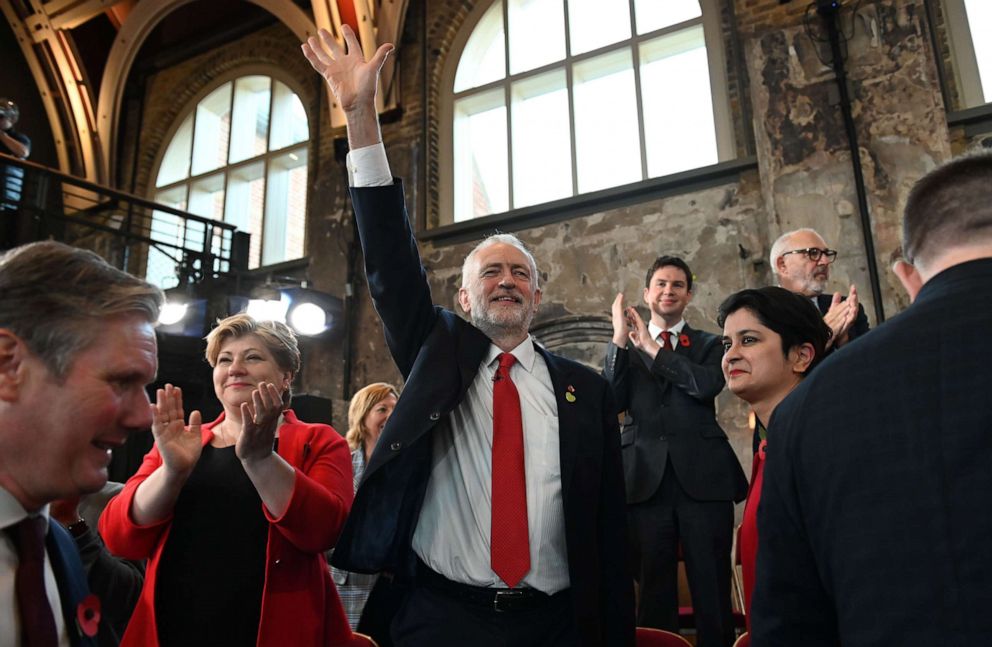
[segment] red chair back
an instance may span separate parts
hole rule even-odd
[[[736,640],[733,647],[750,647],[750,638],[748,633],[744,633]]]
[[[658,629],[642,627],[636,627],[636,647],[691,647],[691,643],[678,634]]]

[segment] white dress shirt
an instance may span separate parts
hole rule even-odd
[[[674,350],[678,343],[678,339],[685,325],[685,320],[681,319],[677,324],[668,329],[671,333],[671,337],[669,342],[670,346],[669,350]],[[661,340],[660,335],[663,329],[655,324],[652,320],[648,325],[649,334],[660,344]]]
[[[5,529],[16,524],[29,515],[14,496],[5,489],[0,486],[0,647],[21,647],[21,639],[15,585],[16,570],[19,562],[16,549]],[[57,583],[51,563],[46,549],[44,569],[45,586],[49,604],[53,613],[60,646],[68,647],[70,643],[62,612]],[[47,504],[38,514],[44,517],[46,524],[50,522]]]
[[[493,414],[493,380],[501,350],[493,344],[461,403],[449,416],[448,424],[434,429],[432,470],[412,544],[416,553],[430,568],[452,580],[477,586],[503,588],[507,585],[492,571],[490,563]],[[511,352],[518,359],[510,368],[510,377],[519,392],[523,427],[526,494],[531,569],[522,581],[523,585],[551,594],[569,587],[561,480],[557,405],[548,368],[542,356],[535,351],[533,339],[529,336]]]

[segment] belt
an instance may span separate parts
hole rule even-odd
[[[514,589],[481,587],[455,582],[434,571],[421,562],[418,569],[417,583],[423,587],[466,602],[491,609],[496,612],[510,612],[538,608],[566,594],[568,589],[549,595],[533,588],[520,588]]]

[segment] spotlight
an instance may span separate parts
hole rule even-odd
[[[246,311],[247,314],[257,320],[266,320],[277,321],[285,323],[289,302],[284,296],[278,299],[251,299],[248,303]]]
[[[188,309],[187,303],[175,301],[167,301],[163,306],[157,323],[165,326],[169,326],[177,323],[185,317]]]
[[[319,291],[305,288],[289,288],[282,291],[284,297],[288,298],[290,303],[287,318],[287,322],[297,334],[304,336],[314,336],[321,335],[333,330],[340,319],[343,312],[343,306],[340,299]]]
[[[200,337],[204,334],[206,323],[207,299],[201,299],[191,298],[184,294],[177,296],[169,295],[161,310],[156,329],[159,333],[192,337]]]
[[[327,315],[321,307],[311,302],[306,302],[298,304],[290,310],[288,314],[288,324],[301,335],[310,336],[316,335],[324,332],[327,328]]]

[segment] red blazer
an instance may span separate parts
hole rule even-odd
[[[335,545],[352,503],[353,495],[350,454],[346,441],[328,425],[301,423],[291,410],[286,410],[279,432],[278,454],[297,470],[294,488],[287,511],[280,518],[274,518],[263,505],[263,512],[270,523],[267,545],[267,557],[257,645],[261,647],[284,645],[321,647],[347,643],[352,634],[322,553]],[[129,479],[121,493],[110,501],[99,522],[99,529],[110,552],[127,559],[149,559],[143,590],[121,643],[122,647],[158,647],[154,596],[158,563],[171,526],[171,517],[146,527],[135,524],[129,514],[136,489],[163,461],[154,446],[134,476]],[[223,413],[218,419],[201,427],[204,446],[214,438],[212,428],[224,419]]]

